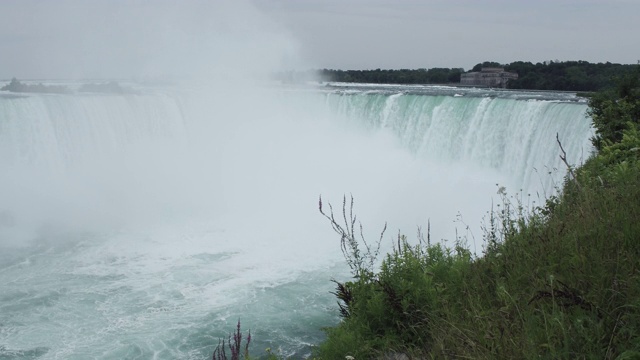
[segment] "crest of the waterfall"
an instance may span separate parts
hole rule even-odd
[[[243,91],[229,94],[223,90],[198,87],[180,88],[141,88],[137,94],[32,95],[0,99],[0,111],[3,121],[1,162],[6,171],[0,177],[3,206],[14,215],[15,228],[31,229],[27,236],[50,235],[56,231],[112,231],[126,229],[145,229],[197,221],[208,222],[214,231],[226,230],[239,246],[255,247],[256,234],[268,234],[266,242],[274,245],[272,257],[303,255],[314,245],[332,252],[331,231],[317,214],[316,203],[319,193],[339,207],[344,193],[356,196],[357,210],[371,238],[388,219],[392,228],[408,232],[431,219],[441,237],[451,237],[450,224],[458,210],[476,219],[486,209],[485,194],[491,191],[495,178],[475,172],[472,178],[459,169],[417,159],[400,145],[391,133],[363,131],[325,105],[321,92],[296,92],[248,87]],[[3,234],[16,235],[4,227]],[[476,188],[466,193],[460,189]]]
[[[538,193],[542,197],[551,195],[561,186],[566,170],[558,155],[560,150],[556,140],[557,133],[573,165],[579,165],[590,156],[592,149],[589,139],[594,131],[586,114],[586,104],[575,101],[560,101],[556,99],[524,99],[490,96],[453,96],[398,93],[393,94],[361,92],[347,96],[339,93],[328,93],[327,100],[338,113],[357,118],[370,129],[387,129],[397,137],[402,146],[420,158],[429,161],[495,172],[508,179],[507,184],[513,192]]]

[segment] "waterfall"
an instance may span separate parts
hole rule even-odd
[[[396,136],[405,148],[418,157],[446,163],[460,163],[498,171],[511,179],[513,184],[524,191],[544,191],[549,195],[560,184],[566,171],[559,157],[560,150],[555,138],[557,133],[572,165],[579,165],[592,153],[592,147],[589,140],[593,133],[590,121],[586,115],[587,106],[582,102],[568,101],[467,96],[429,96],[403,93],[385,94],[363,92],[346,94],[333,92],[326,95],[329,106],[342,116],[359,121],[369,129],[388,130]]]
[[[240,318],[245,329],[252,329],[253,351],[281,348],[283,355],[302,358],[324,337],[321,328],[339,322],[330,279],[349,280],[336,235],[317,209],[319,194],[339,212],[343,194],[353,194],[366,239],[377,239],[385,221],[390,227],[383,240],[383,251],[389,248],[398,230],[412,237],[416,226],[431,222],[432,240],[454,239],[458,213],[476,236],[468,243],[473,252],[482,253],[480,223],[496,191],[496,183],[533,192],[561,181],[564,172],[555,138],[557,132],[571,162],[577,163],[589,154],[592,131],[584,102],[555,98],[547,93],[520,95],[440,89],[427,93],[407,87],[380,90],[376,87],[341,89],[330,88],[259,90],[238,85],[213,89],[143,88],[128,94],[0,94],[0,352],[0,357],[53,359],[84,358],[118,359],[125,358],[189,359],[209,357],[219,338],[228,336]]]

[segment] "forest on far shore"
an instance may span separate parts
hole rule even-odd
[[[628,75],[640,64],[592,63],[585,61],[559,61],[555,60],[535,63],[520,61],[504,64],[488,61],[477,64],[466,72],[479,71],[484,67],[502,67],[506,71],[518,73],[518,79],[509,81],[507,88],[514,89],[576,91],[586,92],[603,90],[613,87],[616,80]],[[288,83],[301,82],[318,79],[329,82],[372,83],[381,84],[447,84],[452,85],[460,83],[460,75],[466,71],[461,68],[422,68],[418,69],[335,70],[331,69],[280,72],[275,75],[276,79]]]

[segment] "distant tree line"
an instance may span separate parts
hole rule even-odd
[[[569,91],[579,91],[590,92],[610,89],[615,87],[617,82],[633,73],[640,66],[636,65],[607,63],[592,63],[585,61],[550,61],[535,63],[518,61],[508,64],[486,61],[475,65],[470,71],[474,72],[481,71],[483,67],[502,67],[506,71],[518,73],[518,79],[513,79],[508,82],[507,88],[514,89],[548,90]]]
[[[608,62],[604,63],[592,63],[585,61],[549,61],[542,63],[536,63],[517,61],[503,66],[505,70],[517,73],[519,79],[508,82],[508,88],[517,89],[555,90],[576,91],[596,91],[613,88],[618,80],[630,75],[639,65],[616,64]]]
[[[518,79],[509,81],[507,87],[513,89],[582,91],[587,92],[614,88],[615,81],[631,74],[638,65],[618,64],[608,62],[604,63],[592,63],[585,61],[561,61],[555,60],[535,63],[519,61],[506,64],[488,61],[476,64],[470,71],[480,71],[484,67],[501,67],[506,71],[518,73]],[[328,69],[301,71],[289,71],[276,74],[275,78],[284,82],[300,82],[318,80],[332,82],[391,84],[458,84],[460,80],[460,75],[465,72],[462,68],[430,68],[413,69],[385,70],[381,69],[369,70],[338,70]]]
[[[461,68],[434,68],[428,69],[423,68],[419,69],[401,69],[397,70],[387,69],[363,70],[340,70],[328,69],[301,71],[291,71],[281,72],[274,74],[274,79],[279,80],[285,83],[296,83],[310,81],[343,82],[350,83],[398,84],[456,84],[460,82],[460,76],[465,70]]]
[[[43,85],[42,83],[34,84],[26,84],[13,77],[10,83],[0,88],[0,91],[6,91],[20,93],[46,93],[67,94],[74,92],[66,86],[58,85]],[[124,87],[114,81],[103,83],[90,83],[81,85],[77,91],[80,92],[103,93],[114,94],[135,93],[135,91],[127,87]]]
[[[69,89],[64,86],[50,85],[44,85],[40,83],[31,85],[22,83],[15,78],[13,78],[10,83],[0,88],[0,90],[20,93],[22,92],[45,93],[70,93]]]
[[[336,70],[324,69],[317,71],[320,78],[328,81],[343,82],[368,83],[381,83],[408,84],[448,84],[460,82],[460,76],[465,70],[461,68],[434,68],[428,69],[423,68],[412,70],[408,69],[392,70],[384,70],[380,69],[370,70]]]

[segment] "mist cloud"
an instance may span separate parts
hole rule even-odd
[[[157,78],[167,79],[200,78],[224,78],[261,74],[281,68],[296,60],[296,45],[284,31],[245,1],[217,1],[194,0],[183,1],[65,0],[60,1],[11,0],[3,2],[0,14],[0,51],[3,55],[0,61],[0,77],[45,78]]]

